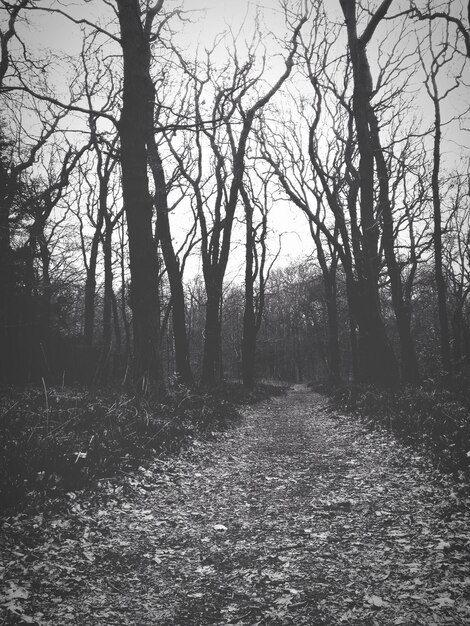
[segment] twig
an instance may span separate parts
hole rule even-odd
[[[45,397],[46,413],[46,430],[48,436],[49,434],[49,408],[48,397],[47,388],[45,382],[44,377],[42,377],[42,381],[44,390]]]
[[[294,544],[285,546],[281,546],[276,548],[277,551],[283,551],[300,548],[304,547],[306,545],[303,543],[297,543],[299,544]]]

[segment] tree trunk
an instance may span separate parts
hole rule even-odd
[[[364,281],[358,285],[357,303],[355,311],[359,329],[358,344],[358,373],[360,382],[385,387],[394,386],[398,381],[398,374],[396,360],[392,358],[393,354],[378,307],[374,291]]]
[[[5,304],[4,294],[10,279],[9,274],[11,246],[10,223],[10,204],[8,196],[7,187],[9,183],[6,173],[3,173],[3,168],[0,164],[0,186],[1,190],[0,195],[0,301]]]
[[[440,328],[441,358],[444,377],[444,381],[449,384],[452,382],[452,367],[450,341],[449,325],[446,300],[447,298],[445,278],[443,268],[441,198],[440,195],[439,182],[441,151],[441,119],[440,104],[437,95],[437,88],[434,84],[434,95],[433,99],[435,116],[434,125],[433,166],[431,183],[432,187],[433,209],[434,237],[434,254],[435,276],[437,292],[439,324]]]
[[[328,354],[327,358],[328,372],[328,381],[330,385],[339,385],[341,381],[341,370],[339,342],[339,327],[337,302],[335,269],[330,269],[327,277],[323,276],[327,313],[328,335]]]
[[[253,264],[253,209],[245,200],[246,231],[245,250],[245,304],[243,320],[242,351],[242,379],[244,386],[250,389],[254,387],[255,381],[255,363],[257,331],[256,326],[256,318],[254,306],[254,287]]]
[[[462,353],[463,323],[462,308],[459,303],[454,310],[452,318],[453,336],[453,349],[454,361],[457,375],[458,374],[462,373]]]
[[[170,227],[165,176],[162,163],[154,137],[153,128],[149,132],[149,161],[155,185],[155,203],[157,214],[157,230],[170,286],[171,298],[173,334],[174,340],[176,373],[179,380],[187,386],[192,386],[194,382],[190,364],[188,339],[186,325],[186,312],[183,282],[178,260],[173,245]]]
[[[121,144],[121,160],[123,199],[128,229],[130,274],[131,278],[131,305],[133,316],[133,380],[137,389],[145,391],[151,387],[159,391],[162,385],[162,369],[160,347],[160,305],[158,293],[158,276],[156,254],[152,230],[152,203],[149,192],[147,172],[147,156],[146,145],[149,113],[149,100],[152,96],[148,75],[150,56],[149,43],[145,39],[140,16],[139,0],[117,0],[120,25],[124,67],[122,107],[119,128]]]
[[[254,312],[250,310],[249,305],[245,308],[243,322],[242,353],[242,380],[243,384],[246,388],[251,389],[255,386],[256,378],[256,370],[255,366],[256,360],[256,347],[257,335],[255,325],[255,317]]]
[[[213,387],[220,381],[221,365],[221,327],[220,310],[222,290],[221,286],[213,279],[210,282],[206,280],[206,289],[207,295],[205,325],[204,336],[204,347],[201,382],[204,387]]]
[[[358,349],[358,345],[357,332],[356,322],[353,316],[352,311],[349,305],[348,306],[349,335],[350,348],[351,350],[351,371],[352,379],[353,383],[357,383],[359,379]]]
[[[85,346],[91,346],[93,342],[95,311],[96,281],[96,271],[99,245],[99,241],[101,234],[102,218],[100,214],[98,217],[96,228],[93,234],[88,265],[86,271],[86,275],[84,299],[84,325],[83,340]]]
[[[390,203],[388,171],[380,142],[379,127],[374,111],[370,108],[370,128],[371,136],[375,150],[375,158],[379,182],[379,211],[382,221],[382,243],[385,255],[390,283],[392,298],[392,303],[394,310],[400,342],[401,356],[401,377],[404,384],[416,385],[419,381],[418,365],[411,330],[411,316],[410,303],[405,301],[400,269],[396,258],[392,208]]]
[[[357,302],[356,313],[359,329],[359,373],[363,381],[382,386],[395,386],[399,378],[397,362],[385,330],[380,310],[378,287],[379,258],[378,251],[378,223],[374,209],[374,150],[369,128],[369,114],[372,89],[372,80],[366,53],[367,40],[358,37],[356,19],[356,1],[339,0],[345,17],[354,79],[353,110],[359,153],[360,210],[361,220],[361,257],[356,259],[359,276],[359,298]]]
[[[120,248],[120,298],[119,307],[124,329],[124,351],[122,361],[123,361],[124,371],[122,381],[124,385],[128,386],[130,375],[131,353],[131,325],[128,318],[127,305],[128,296],[126,275],[127,269],[126,265],[125,244],[125,221],[123,218],[120,228],[119,244]]]
[[[470,363],[470,327],[467,322],[463,321],[462,328],[462,366],[468,367]]]
[[[102,332],[102,341],[99,372],[99,377],[103,385],[109,381],[110,357],[112,343],[112,320],[113,298],[114,297],[113,288],[112,253],[112,229],[111,220],[107,219],[103,243],[104,271],[104,288],[103,309]]]
[[[104,288],[103,311],[103,343],[108,351],[111,344],[112,310],[113,290],[113,275],[112,268],[111,245],[111,235],[106,231],[103,245],[104,255]]]
[[[317,257],[322,273],[322,278],[327,314],[327,327],[328,331],[327,356],[328,383],[332,385],[339,385],[341,378],[341,371],[339,341],[339,332],[337,302],[336,273],[338,260],[333,251],[330,266],[328,263],[325,253],[319,227],[315,228],[314,222],[310,219],[309,222],[311,235],[316,247]],[[335,229],[335,239],[338,235],[338,226]]]
[[[2,359],[3,363],[0,370],[2,380],[9,380],[7,364],[10,360],[12,350],[11,347],[11,332],[8,327],[11,322],[12,310],[14,310],[13,301],[14,287],[11,243],[10,220],[10,213],[14,195],[13,190],[15,186],[9,175],[6,167],[0,158],[0,353],[4,355]],[[2,136],[0,133],[0,141]]]
[[[39,255],[41,260],[42,278],[41,311],[40,325],[41,327],[41,335],[43,342],[48,340],[51,327],[52,297],[52,285],[50,273],[50,268],[51,256],[46,238],[43,229],[45,225],[43,225],[42,230],[38,239]]]

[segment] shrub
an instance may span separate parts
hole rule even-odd
[[[93,480],[111,474],[117,467],[138,465],[143,459],[160,453],[176,451],[196,436],[229,427],[239,416],[233,403],[223,398],[193,392],[179,385],[169,392],[163,404],[152,400],[114,392],[94,394],[82,390],[66,389],[11,391],[4,395],[0,405],[2,416],[0,424],[0,499],[5,505],[14,504],[30,490],[71,489],[81,487]]]
[[[357,415],[362,421],[375,428],[386,428],[392,431],[404,442],[415,447],[425,447],[437,465],[442,469],[466,480],[470,480],[470,410],[468,406],[449,391],[432,389],[406,387],[394,393],[370,387],[358,387],[339,391],[334,397],[336,405]]]

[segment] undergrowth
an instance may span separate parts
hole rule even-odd
[[[174,452],[194,439],[228,428],[240,418],[235,405],[260,399],[280,391],[263,386],[249,393],[236,385],[224,385],[211,394],[192,391],[182,386],[176,386],[171,389],[163,402],[111,391],[95,392],[66,388],[11,390],[3,394],[0,403],[0,501],[7,507],[17,504],[28,492],[36,492],[44,495],[83,487],[95,480],[112,475],[115,471],[137,466],[145,459],[163,453]]]
[[[336,407],[353,413],[369,426],[375,428],[385,428],[391,431],[401,440],[412,447],[425,449],[439,468],[466,482],[470,482],[470,407],[464,400],[451,392],[443,389],[434,389],[407,387],[397,392],[386,391],[371,387],[355,387],[338,390],[332,395]]]

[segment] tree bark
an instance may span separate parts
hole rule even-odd
[[[150,52],[149,44],[144,35],[138,0],[116,0],[120,24],[124,67],[122,107],[119,125],[119,132],[121,143],[121,158],[123,198],[128,230],[131,283],[131,299],[133,334],[133,381],[138,390],[147,391],[150,387],[160,392],[163,381],[160,345],[160,305],[158,293],[158,274],[156,252],[152,230],[152,203],[149,191],[147,171],[147,153],[146,146],[149,114],[149,101],[152,97],[149,75]]]
[[[203,386],[212,387],[218,383],[221,379],[222,364],[221,343],[221,329],[220,306],[222,295],[219,281],[206,282],[206,291],[207,295],[205,324],[204,335],[204,346],[201,382]]]
[[[337,264],[338,258],[332,250],[332,258],[329,265],[323,247],[319,227],[316,228],[312,220],[310,220],[310,230],[316,249],[318,260],[322,274],[322,278],[327,314],[327,330],[328,334],[327,349],[327,355],[328,383],[335,386],[339,385],[341,381],[341,364],[339,344],[339,331],[337,301],[337,291],[336,278]],[[338,235],[338,227],[337,226],[334,233],[335,239]]]
[[[431,79],[433,83],[434,125],[433,158],[433,165],[431,183],[432,187],[434,238],[434,260],[437,294],[440,335],[441,358],[444,377],[444,381],[449,384],[452,382],[452,366],[449,325],[447,307],[447,292],[443,266],[442,224],[441,205],[441,199],[439,185],[441,150],[441,118],[440,103],[437,94],[437,87],[434,74]]]
[[[99,376],[100,380],[104,384],[109,381],[110,369],[110,359],[112,343],[112,323],[113,291],[112,251],[112,231],[111,220],[107,218],[107,222],[104,234],[103,243],[104,279],[103,313],[102,328],[102,342],[100,359]]]
[[[245,226],[246,230],[245,245],[245,304],[243,320],[242,349],[242,380],[245,387],[252,389],[255,383],[255,364],[257,332],[254,299],[253,251],[254,242],[253,231],[253,208],[247,197],[245,197]]]
[[[4,355],[5,363],[7,362],[8,344],[7,336],[9,332],[7,328],[10,322],[11,311],[13,299],[13,283],[12,258],[10,224],[10,216],[11,206],[13,199],[13,188],[16,187],[8,174],[6,166],[0,161],[0,276],[0,350]]]
[[[370,102],[372,91],[372,80],[366,53],[366,46],[382,16],[392,1],[385,0],[370,20],[362,36],[358,38],[356,18],[356,2],[352,0],[340,0],[347,27],[348,42],[353,70],[354,87],[353,98],[353,110],[359,153],[360,212],[361,218],[361,245],[360,271],[356,312],[359,328],[359,374],[363,381],[384,386],[395,386],[399,380],[398,368],[391,344],[387,336],[381,314],[377,282],[379,269],[378,240],[379,235],[378,222],[374,208],[374,149],[369,127]]]
[[[84,323],[83,340],[85,346],[91,346],[93,342],[95,311],[96,281],[96,272],[99,246],[99,242],[101,235],[101,230],[103,222],[103,217],[100,211],[94,233],[92,238],[88,266],[86,269],[86,274],[84,300]]]
[[[339,329],[335,270],[330,270],[327,276],[323,275],[323,280],[325,292],[325,296],[327,311],[328,339],[328,354],[327,358],[328,372],[328,381],[330,385],[338,386],[341,382],[341,364],[339,344]]]
[[[396,319],[401,351],[401,379],[404,384],[416,385],[419,381],[419,375],[418,364],[411,329],[411,303],[405,300],[401,272],[396,258],[392,208],[390,203],[389,186],[389,175],[380,140],[379,125],[375,113],[371,107],[369,112],[370,118],[370,131],[375,153],[375,158],[379,183],[379,212],[382,224],[382,242],[390,283],[392,298],[392,303]]]

